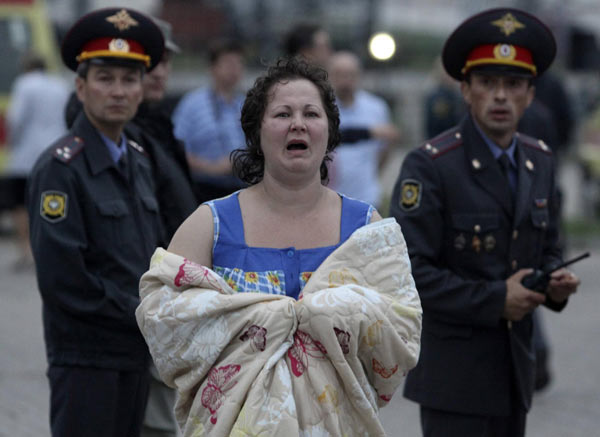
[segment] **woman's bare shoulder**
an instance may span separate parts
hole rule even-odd
[[[372,214],[371,216],[370,223],[373,223],[382,220],[382,217],[379,212],[375,209]]]
[[[213,231],[214,227],[213,220],[213,215],[211,209],[208,205],[200,205],[181,225],[174,235],[167,250],[200,264],[211,267],[212,263]]]

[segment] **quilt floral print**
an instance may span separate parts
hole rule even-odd
[[[360,228],[324,261],[309,279],[298,301],[285,296],[235,291],[213,271],[160,248],[154,253],[149,271],[142,276],[140,283],[141,303],[136,312],[137,320],[162,379],[177,390],[176,416],[184,436],[384,436],[385,432],[378,418],[378,409],[387,404],[408,371],[416,365],[419,356],[422,310],[412,275],[405,242],[398,224],[390,218]]]

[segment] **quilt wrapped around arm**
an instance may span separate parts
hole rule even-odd
[[[392,219],[386,219],[360,228],[327,258],[308,281],[299,300],[270,294],[234,292],[214,271],[158,248],[147,271],[140,281],[141,303],[136,312],[138,322],[163,381],[179,391],[175,411],[184,435],[246,436],[311,435],[386,435],[378,419],[378,408],[388,402],[408,370],[415,366],[418,358],[421,326],[421,306],[411,273],[405,242],[398,224]]]

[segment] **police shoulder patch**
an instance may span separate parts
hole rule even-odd
[[[414,179],[404,179],[401,184],[399,205],[402,210],[406,211],[410,211],[418,209],[420,205],[421,200],[422,188],[422,183]]]
[[[74,136],[67,136],[57,144],[54,150],[53,156],[60,161],[66,163],[70,162],[83,148],[85,142],[80,137]]]
[[[51,223],[56,223],[62,221],[67,217],[68,207],[68,196],[66,193],[59,191],[45,191],[41,193],[40,210],[40,214],[42,218]]]

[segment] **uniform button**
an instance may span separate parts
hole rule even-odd
[[[544,230],[547,226],[547,222],[543,221],[541,224],[542,228],[544,228]]]
[[[512,329],[512,321],[510,320],[507,321],[507,326],[509,330]]]
[[[513,230],[512,237],[513,240],[516,240],[518,237],[518,230],[514,229],[516,230]]]
[[[513,270],[516,270],[518,265],[517,261],[515,260],[513,260],[511,264]]]
[[[292,250],[288,250],[287,255],[287,256],[291,258],[292,257],[294,256],[294,251]]]
[[[474,227],[474,231],[475,233],[479,233],[481,230],[481,226],[478,224],[477,223]]]

